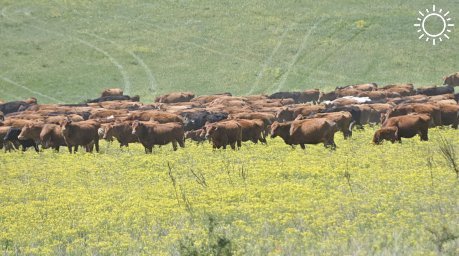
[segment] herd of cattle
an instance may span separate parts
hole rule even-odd
[[[58,151],[61,146],[67,147],[70,153],[77,151],[80,145],[88,152],[99,151],[99,140],[118,141],[121,147],[134,143],[142,143],[146,153],[151,153],[154,146],[172,144],[174,150],[185,145],[186,138],[201,143],[209,140],[215,149],[230,147],[234,149],[241,147],[242,142],[267,143],[266,136],[281,137],[285,143],[292,146],[299,145],[304,149],[306,144],[314,144],[323,143],[326,147],[337,148],[334,139],[335,132],[341,132],[345,139],[351,137],[353,129],[362,129],[365,124],[381,124],[381,128],[374,133],[373,142],[379,144],[386,140],[393,142],[420,135],[421,140],[428,140],[428,128],[438,126],[451,126],[457,130],[459,114],[459,94],[454,94],[454,86],[459,86],[459,72],[444,78],[444,86],[434,86],[415,89],[412,84],[396,84],[380,86],[374,83],[353,85],[337,88],[331,92],[323,93],[316,89],[296,92],[278,92],[271,95],[254,95],[242,97],[236,97],[226,93],[196,97],[192,92],[176,92],[157,97],[154,103],[148,104],[139,102],[139,96],[132,97],[124,95],[121,89],[106,89],[99,98],[87,101],[81,104],[38,104],[36,99],[32,98],[22,101],[0,102],[0,147],[8,151],[32,147],[36,150],[50,148]]]

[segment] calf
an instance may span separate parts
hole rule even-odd
[[[126,146],[127,148],[129,145],[129,143],[135,143],[139,142],[139,141],[138,137],[134,134],[132,134],[132,123],[130,122],[121,122],[123,123],[108,124],[105,126],[103,135],[103,139],[111,141],[113,137],[117,139],[120,144],[120,147]]]
[[[35,151],[38,152],[39,152],[38,146],[37,145],[34,140],[30,139],[23,140],[19,140],[18,137],[21,132],[21,129],[13,127],[11,127],[6,134],[3,139],[4,142],[10,142],[17,145],[18,144],[22,146],[22,151],[26,151],[28,147],[34,147]]]
[[[67,145],[69,152],[72,153],[72,146],[85,146],[87,152],[92,152],[92,144],[94,143],[97,152],[99,152],[99,142],[98,129],[100,128],[100,124],[94,121],[85,121],[73,123],[70,119],[65,119],[61,124],[61,131]],[[74,152],[77,153],[77,148],[75,148]]]
[[[199,142],[198,143],[198,144],[202,143],[206,140],[205,135],[205,130],[203,129],[199,129],[197,130],[189,131],[185,132],[184,137],[185,135],[185,139],[190,139],[193,141]]]
[[[182,125],[178,123],[170,123],[164,124],[144,122],[134,121],[132,124],[132,134],[137,136],[140,142],[144,147],[146,153],[151,153],[154,145],[165,145],[172,142],[174,152],[177,150],[177,143],[183,148],[185,147],[184,136],[184,130]]]
[[[42,144],[42,149],[51,148],[58,152],[61,145],[62,146],[67,146],[64,136],[61,129],[60,125],[52,124],[45,124],[42,129],[40,133],[40,140]],[[77,152],[78,146],[79,145],[75,145],[74,148],[74,152]]]
[[[206,139],[210,139],[213,145],[213,149],[217,149],[221,148],[226,149],[227,145],[230,145],[233,150],[235,150],[237,145],[238,149],[241,147],[242,137],[242,127],[237,121],[233,120],[229,120],[227,121],[223,121],[215,123],[207,124],[206,127]]]

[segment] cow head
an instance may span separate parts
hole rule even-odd
[[[67,132],[68,127],[72,124],[72,122],[71,118],[67,116],[64,120],[62,120],[60,124],[61,128],[61,130],[63,133]]]
[[[392,142],[393,144],[398,138],[398,128],[396,127],[385,127],[387,128],[382,128],[376,131],[373,138],[373,143],[377,145],[381,144],[384,140],[388,140]]]
[[[284,107],[276,113],[276,119],[280,122],[291,121],[293,118],[293,110],[287,107]]]
[[[272,124],[271,125],[270,137],[273,138],[277,137],[279,135],[278,132],[278,128],[280,127],[280,123],[276,121]]]
[[[31,130],[33,126],[33,124],[29,123],[30,124],[26,124],[21,130],[21,132],[18,136],[18,139],[21,140],[25,140],[29,138]]]
[[[215,125],[209,124],[211,125],[207,125],[205,131],[205,139],[207,140],[211,138],[214,133],[218,130],[218,127]]]
[[[100,137],[106,140],[111,141],[112,141],[112,134],[113,126],[112,124],[108,124],[98,129],[99,138]]]
[[[140,121],[137,120],[133,122],[131,128],[132,126],[132,134],[135,135],[139,135],[144,126]]]

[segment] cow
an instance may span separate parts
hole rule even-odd
[[[384,127],[379,129],[375,132],[375,133],[373,137],[373,143],[376,144],[380,144],[385,140],[391,141],[393,143],[398,140],[398,128],[396,127]]]
[[[183,120],[179,115],[160,111],[153,110],[151,111],[142,111],[130,112],[127,116],[126,120],[128,121],[132,121],[136,120],[141,121],[155,121],[161,123],[178,122],[182,124]]]
[[[204,142],[205,140],[206,142],[205,134],[205,130],[201,128],[202,129],[199,129],[191,131],[186,131],[184,135],[185,137],[185,139],[189,139],[193,141],[195,141],[199,144]]]
[[[126,95],[115,95],[113,96],[107,96],[101,97],[94,99],[89,99],[84,103],[99,103],[107,101],[130,101],[137,102],[140,100],[140,96],[136,95],[131,97]]]
[[[70,118],[73,122],[77,122],[84,121],[84,118],[79,115],[75,114],[70,114],[70,115],[63,116],[65,115],[50,116],[46,117],[44,121],[47,123],[54,124],[59,124],[67,118]]]
[[[215,123],[206,124],[206,129],[205,127],[206,133],[205,138],[211,140],[214,149],[219,149],[221,148],[226,149],[227,145],[230,145],[231,149],[235,150],[237,145],[237,149],[241,147],[242,139],[242,127],[237,121],[233,120],[225,120],[227,121],[222,121]]]
[[[39,149],[37,145],[33,139],[31,139],[19,140],[18,137],[21,132],[21,129],[13,127],[11,127],[6,134],[3,139],[4,142],[10,142],[16,145],[21,145],[22,149],[23,152],[27,150],[27,148],[32,147],[34,147],[35,151],[39,153]]]
[[[286,144],[293,146],[294,145],[300,145],[302,149],[305,149],[305,144],[314,144],[323,143],[325,147],[331,147],[331,149],[335,149],[336,145],[334,141],[334,135],[337,130],[336,123],[325,118],[312,118],[314,119],[309,119],[293,121],[288,123],[282,123],[274,122],[271,128],[271,138],[275,138],[277,136],[281,136]]]
[[[458,121],[459,115],[459,106],[455,104],[438,104],[439,107],[441,112],[441,117],[442,125],[445,126],[451,125],[453,129],[457,129],[459,120]]]
[[[433,86],[417,88],[416,90],[416,94],[420,94],[430,96],[440,95],[445,94],[449,94],[454,93],[454,87],[452,86],[446,85],[448,86]]]
[[[355,122],[355,121],[352,120],[352,114],[349,112],[345,111],[341,111],[339,112],[323,113],[319,113],[314,115],[313,118],[325,118],[336,123],[337,127],[337,129],[343,133],[344,139],[350,138],[352,135],[352,129]]]
[[[0,105],[0,111],[3,112],[4,115],[8,115],[8,114],[25,110],[25,109],[31,105],[31,104],[24,101],[11,101],[13,102],[8,102],[1,104]]]
[[[210,114],[207,110],[203,109],[195,109],[197,110],[184,111],[180,113],[181,118],[182,116],[185,131],[189,131],[196,130],[202,128],[205,124],[207,120],[208,115]]]
[[[155,99],[155,102],[162,103],[173,103],[184,102],[188,102],[195,97],[195,94],[194,94],[190,92],[175,92],[160,96]]]
[[[378,89],[378,85],[375,83],[367,83],[365,84],[360,84],[350,85],[342,87],[336,87],[335,90],[342,90],[353,89],[361,91],[374,91]]]
[[[118,88],[109,88],[111,89],[106,89],[101,93],[101,97],[114,96],[122,96],[123,94],[123,90]]]
[[[459,86],[459,72],[457,72],[443,78],[444,82],[443,85],[454,86]]]
[[[20,134],[18,135],[18,139],[20,140],[24,140],[31,139],[35,141],[38,145],[40,142],[40,135],[41,131],[45,124],[46,123],[37,122],[35,123],[30,123],[22,127]]]
[[[262,120],[264,124],[264,134],[265,138],[268,135],[269,131],[269,127],[276,119],[275,115],[271,113],[255,112],[244,112],[242,113],[233,114],[229,116],[228,115],[228,119],[247,119],[251,120],[256,119]]]
[[[321,102],[332,101],[338,98],[338,96],[336,92],[334,91],[330,92],[326,92],[328,93],[322,92],[321,93],[319,97],[319,100],[317,101]]]
[[[99,152],[99,142],[98,129],[100,128],[100,124],[92,120],[85,121],[79,122],[74,122],[69,119],[65,119],[60,125],[62,134],[64,138],[68,148],[69,152],[72,153],[72,147],[77,146],[86,146],[86,152],[92,152],[93,148],[92,146],[95,144],[96,152]],[[75,148],[74,153],[77,153],[77,148]]]
[[[139,141],[143,145],[145,149],[145,153],[152,153],[152,149],[154,145],[165,145],[172,142],[173,150],[176,151],[177,149],[177,142],[183,149],[185,146],[184,135],[184,131],[183,126],[179,123],[168,123],[164,124],[147,122],[134,121],[132,124],[132,134],[137,136]]]
[[[257,144],[259,140],[261,143],[266,144],[265,131],[265,124],[263,120],[259,119],[247,120],[249,119],[236,119],[236,120],[239,124],[241,127],[242,131],[242,142],[249,141],[251,141],[256,144]]]
[[[120,147],[124,147],[122,146],[128,147],[130,142],[131,143],[135,143],[139,142],[139,141],[138,137],[134,134],[132,134],[132,123],[130,122],[120,122],[122,123],[107,124],[104,128],[103,139],[111,141],[113,137],[117,139],[120,144]]]
[[[4,142],[3,139],[7,134],[11,127],[9,126],[0,126],[0,149],[5,148],[5,153],[6,151],[10,151],[14,148],[12,147],[18,148],[19,146],[18,142],[14,145],[10,142]]]
[[[411,104],[403,104],[399,105],[394,108],[389,110],[384,114],[381,115],[381,123],[384,123],[388,118],[397,116],[406,115],[412,113],[427,114],[431,116],[432,120],[431,126],[441,126],[442,124],[441,116],[441,112],[439,107],[432,104],[422,103],[415,103]]]
[[[402,97],[414,95],[415,93],[414,87],[413,84],[407,83],[403,84],[395,84],[387,85],[379,89],[386,92],[390,92],[397,93]]]
[[[45,124],[41,130],[40,135],[40,140],[42,144],[42,149],[52,148],[56,151],[59,152],[60,145],[61,146],[67,146],[67,144],[60,125],[54,124]],[[74,152],[77,152],[78,148],[78,144],[73,146]]]
[[[293,99],[295,103],[303,103],[310,102],[317,103],[319,99],[320,93],[319,89],[315,89],[311,90],[307,90],[299,92],[278,92],[274,93],[267,97],[270,99],[285,99],[289,98]]]
[[[428,132],[429,124],[431,120],[431,116],[424,114],[410,114],[400,116],[392,117],[388,119],[383,123],[382,128],[395,127],[396,129],[391,131],[391,130],[376,131],[373,140],[373,144],[381,144],[382,140],[388,137],[395,137],[397,141],[401,142],[401,138],[411,138],[418,134],[420,135],[421,141],[428,141]],[[392,135],[389,134],[392,132]]]
[[[276,113],[276,117],[277,121],[282,122],[291,121],[295,119],[298,115],[308,116],[313,113],[316,113],[321,112],[325,110],[325,106],[321,105],[298,105],[293,108],[289,107],[285,107],[280,110]]]

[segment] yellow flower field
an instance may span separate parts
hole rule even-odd
[[[420,142],[418,138],[404,139],[402,144],[385,143],[379,147],[370,143],[374,128],[366,127],[366,131],[356,131],[352,139],[344,141],[341,134],[336,135],[337,151],[332,151],[321,146],[308,146],[304,152],[299,147],[293,150],[279,139],[269,140],[267,146],[245,143],[240,151],[222,150],[213,151],[209,144],[197,145],[188,141],[186,147],[173,153],[171,145],[155,148],[153,155],[145,155],[141,145],[131,145],[129,149],[119,149],[117,142],[110,145],[103,143],[101,154],[78,153],[70,156],[63,147],[60,154],[48,151],[38,154],[34,152],[0,153],[0,250],[5,255],[254,255],[459,255],[459,181],[439,152],[438,145],[439,136],[452,140],[456,146],[459,142],[459,131],[448,129],[431,129],[429,142]]]

